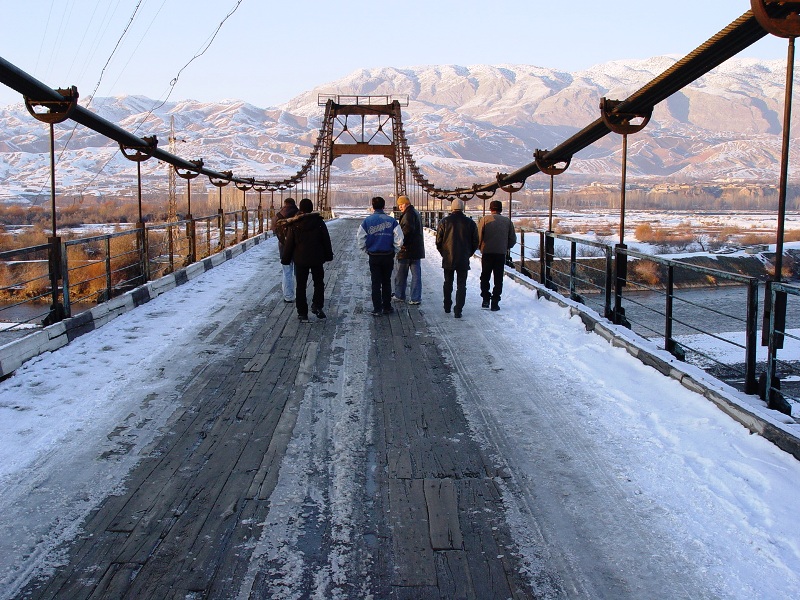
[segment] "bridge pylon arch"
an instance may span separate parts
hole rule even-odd
[[[408,97],[395,96],[319,95],[317,104],[325,107],[324,121],[321,130],[319,161],[319,175],[317,205],[318,209],[327,209],[329,205],[329,186],[332,162],[337,158],[346,155],[382,155],[392,161],[395,173],[395,197],[407,194],[406,166],[407,158],[404,145],[405,137],[402,125],[401,107],[408,106]]]

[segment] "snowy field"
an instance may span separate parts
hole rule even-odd
[[[536,542],[544,538],[568,559],[582,544],[597,543],[619,562],[621,570],[643,542],[616,538],[614,522],[622,507],[633,508],[643,530],[675,551],[671,556],[653,557],[655,563],[691,565],[691,573],[675,572],[675,589],[663,591],[662,598],[689,597],[691,589],[707,590],[701,597],[795,599],[800,589],[799,462],[731,420],[709,402],[585,330],[581,320],[508,279],[499,314],[479,310],[477,260],[469,277],[468,305],[460,322],[441,312],[441,272],[437,255],[429,238],[423,277],[425,284],[422,306],[450,361],[474,435],[507,464],[513,476],[506,489],[510,525],[533,578],[540,555]],[[226,348],[210,339],[197,343],[197,332],[210,322],[227,322],[268,293],[266,281],[279,270],[273,238],[59,350],[30,361],[0,386],[0,599],[12,599],[29,577],[58,563],[57,545],[79,534],[79,521],[105,496],[121,488],[125,476],[168,422],[180,392],[205,361]],[[535,513],[564,506],[594,534],[591,539],[570,539],[570,531],[536,530]],[[292,498],[292,488],[302,486],[303,464],[291,463],[304,455],[305,433],[297,429],[275,495]],[[546,494],[538,483],[545,478],[560,495]],[[355,492],[339,479],[339,493],[348,498]],[[542,430],[543,418],[561,425]],[[301,411],[298,423],[311,418]]]

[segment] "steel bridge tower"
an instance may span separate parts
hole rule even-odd
[[[392,161],[395,173],[395,197],[406,194],[406,170],[408,159],[402,142],[405,138],[402,126],[401,107],[408,106],[408,97],[390,96],[319,95],[318,106],[325,106],[324,122],[321,131],[321,142],[319,156],[319,178],[317,198],[317,209],[322,210],[330,209],[329,185],[332,162],[338,157],[350,154],[383,156]]]

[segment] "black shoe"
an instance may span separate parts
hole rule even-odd
[[[444,306],[444,312],[448,314],[451,312],[451,307],[448,306]]]
[[[308,315],[298,315],[298,320],[301,322],[309,322],[309,320]]]
[[[384,308],[382,312],[387,315],[390,314],[392,314],[394,311],[393,307],[389,306],[391,307],[388,307]]]
[[[326,315],[322,308],[317,309],[313,308],[312,307],[311,312],[319,319],[325,319]]]
[[[380,316],[384,313],[380,310],[374,310],[369,313],[373,316]]]
[[[491,303],[491,307],[490,310],[493,311],[499,311],[500,309],[498,302],[494,301]]]
[[[485,298],[482,302],[482,309],[489,309],[490,307],[490,300],[486,299]]]
[[[457,320],[458,319],[462,318],[462,312],[458,311],[457,310],[454,314],[454,316]]]

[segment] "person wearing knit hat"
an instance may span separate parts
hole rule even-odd
[[[394,278],[394,290],[391,298],[397,302],[402,302],[406,300],[408,273],[411,272],[411,280],[409,305],[419,305],[421,301],[422,288],[421,275],[421,261],[425,256],[425,249],[422,220],[418,212],[406,196],[400,196],[397,201],[397,206],[401,212],[399,222],[404,238],[403,244],[396,257],[396,266]]]
[[[442,257],[442,267],[444,271],[443,300],[444,311],[449,314],[452,306],[455,318],[462,318],[462,312],[466,298],[466,285],[468,272],[470,268],[470,258],[478,248],[478,233],[476,223],[464,213],[465,202],[459,199],[454,199],[451,204],[451,213],[440,221],[436,235],[436,247]],[[455,304],[453,306],[452,295],[454,279],[456,280]]]

